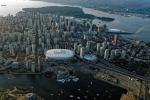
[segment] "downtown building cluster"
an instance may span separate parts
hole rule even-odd
[[[13,16],[9,15],[5,17],[0,17],[0,63],[4,66],[9,66],[13,68],[22,68],[28,71],[35,72],[40,72],[42,63],[44,60],[46,51],[52,49],[68,49],[73,50],[76,55],[83,59],[87,55],[91,56],[91,57],[95,56],[97,58],[101,58],[106,60],[111,61],[115,59],[124,59],[130,61],[140,61],[148,63],[150,56],[150,47],[146,45],[146,43],[134,40],[130,40],[122,38],[122,37],[110,34],[106,34],[107,27],[104,24],[98,25],[92,23],[92,20],[88,19],[82,19],[71,17],[61,16],[49,14],[42,14],[30,12],[20,12]]]

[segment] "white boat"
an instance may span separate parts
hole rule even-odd
[[[64,79],[61,79],[57,80],[58,82],[65,83],[66,80]]]
[[[75,97],[73,95],[69,95],[70,99],[71,98]]]
[[[0,6],[8,6],[4,4],[3,4]]]
[[[78,82],[79,80],[79,78],[74,78],[72,79],[74,82]]]

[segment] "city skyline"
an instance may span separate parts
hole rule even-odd
[[[150,21],[149,17],[150,15],[147,2],[150,1],[143,1],[142,8],[134,8],[140,4],[135,2],[137,0],[129,1],[122,1],[118,7],[117,0],[111,0],[108,2],[102,0],[100,1],[94,0],[90,6],[90,1],[69,1],[63,0],[63,4],[61,0],[44,0],[40,1],[20,0],[6,1],[1,0],[0,3],[0,67],[0,100],[75,100],[141,100],[150,100],[150,44],[149,35],[150,31],[149,29]],[[100,6],[99,2],[105,3]],[[111,5],[107,4],[113,2]],[[135,3],[135,6],[131,5]]]

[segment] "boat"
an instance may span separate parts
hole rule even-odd
[[[52,94],[51,92],[50,96],[54,96],[53,92]]]
[[[85,96],[83,97],[86,99],[89,97]]]
[[[0,6],[8,6],[4,4],[2,5]]]
[[[79,80],[79,78],[74,78],[72,79],[74,82],[78,82]]]
[[[77,99],[81,100],[80,99],[82,98],[78,96]]]
[[[70,99],[71,98],[75,97],[73,95],[69,95]]]
[[[99,92],[98,94],[97,92],[96,96],[100,96]]]
[[[56,81],[63,83],[65,83],[66,80],[64,79],[59,79]]]
[[[79,91],[81,91],[81,89],[76,89]]]

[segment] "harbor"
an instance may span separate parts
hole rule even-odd
[[[6,5],[0,6],[0,15],[3,14],[0,18],[0,88],[2,88],[0,96],[8,99],[6,100],[17,100],[21,97],[30,100],[36,100],[36,98],[40,97],[45,100],[125,100],[121,98],[134,97],[134,99],[149,100],[150,96],[150,45],[148,44],[149,38],[149,29],[147,28],[149,24],[148,19],[144,19],[134,16],[127,17],[103,12],[88,8],[58,4],[50,3],[39,1],[32,1],[14,0],[18,5],[16,8],[14,2],[8,0],[10,3],[1,3]],[[17,9],[10,10],[11,6],[12,7]],[[8,14],[3,12],[7,10]]]

